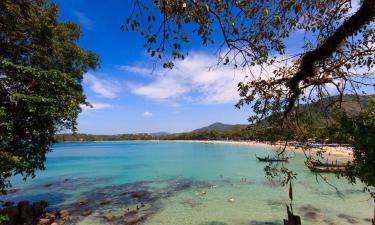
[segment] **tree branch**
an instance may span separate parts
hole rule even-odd
[[[301,81],[308,82],[308,79],[315,76],[315,63],[323,60],[329,57],[338,49],[340,45],[347,37],[352,35],[362,27],[370,22],[374,19],[375,13],[375,0],[364,0],[361,6],[357,12],[347,20],[329,37],[318,47],[314,50],[308,52],[304,54],[302,58],[301,63],[299,67],[299,71],[291,78],[287,84],[290,90],[290,96],[288,104],[285,113],[289,113],[293,107],[301,92],[299,85]]]

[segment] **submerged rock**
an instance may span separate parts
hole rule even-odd
[[[81,213],[82,214],[80,215],[85,217],[91,215],[93,211],[89,209],[84,211]]]
[[[77,204],[81,206],[84,205],[85,205],[89,202],[86,200],[80,200],[80,202],[79,200]]]
[[[134,225],[139,223],[147,219],[147,216],[145,215],[143,216],[142,216],[132,220],[126,221],[125,222],[126,225]]]
[[[98,204],[103,205],[107,205],[111,203],[113,201],[106,199],[104,200],[103,200]]]
[[[133,198],[143,198],[145,195],[145,193],[140,191],[135,192],[131,193],[130,197],[131,196]]]
[[[359,223],[357,219],[355,217],[348,215],[344,214],[340,213],[342,214],[338,214],[337,217],[344,219],[349,223],[354,224],[355,224]]]
[[[139,211],[137,210],[131,210],[127,211],[124,215],[125,217],[137,214]]]
[[[108,222],[112,222],[116,220],[118,218],[116,216],[112,215],[110,215],[106,216],[108,215],[101,217],[106,220]]]

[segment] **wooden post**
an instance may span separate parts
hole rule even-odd
[[[287,210],[288,220],[284,219],[284,225],[301,225],[301,219],[300,217],[295,215],[290,211],[289,206],[287,206]]]

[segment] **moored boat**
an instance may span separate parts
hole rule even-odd
[[[342,168],[334,167],[325,167],[325,168],[312,165],[312,164],[307,163],[306,165],[310,170],[310,171],[314,172],[323,173],[345,173],[349,172],[349,170],[341,167]]]
[[[352,164],[348,161],[347,163],[342,163],[335,161],[337,162],[333,161],[329,162],[329,161],[324,162],[317,160],[318,161],[312,160],[311,163],[314,166],[332,167],[347,167],[351,165]]]
[[[280,158],[272,158],[268,156],[264,157],[260,157],[256,155],[255,156],[259,161],[264,162],[286,162],[288,161],[288,157]]]

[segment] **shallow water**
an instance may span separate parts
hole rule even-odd
[[[277,182],[270,182],[264,176],[264,164],[256,161],[254,153],[260,156],[270,154],[272,150],[259,147],[195,143],[155,142],[109,142],[61,143],[54,145],[46,163],[46,170],[38,172],[36,178],[25,182],[16,177],[13,182],[18,191],[14,194],[0,197],[1,201],[36,200],[48,200],[51,210],[67,208],[74,212],[69,224],[102,224],[107,222],[101,217],[110,215],[117,216],[112,224],[119,224],[142,217],[143,224],[178,225],[190,224],[203,225],[261,225],[282,224],[282,219],[286,217],[285,205],[289,204],[287,187],[280,187]],[[373,212],[373,205],[367,194],[361,192],[362,188],[360,184],[353,186],[343,179],[338,179],[333,175],[328,175],[329,181],[340,189],[340,196],[332,187],[317,181],[315,175],[308,171],[303,164],[304,155],[296,154],[287,166],[298,173],[294,188],[293,211],[302,217],[302,224],[316,225],[321,224],[367,224]],[[140,206],[141,202],[145,205],[135,214],[124,215],[128,210]],[[88,204],[80,207],[75,203],[81,199],[88,200]],[[94,212],[86,217],[79,215],[88,208]],[[142,196],[133,196],[133,192],[141,192]],[[234,202],[229,202],[228,198],[234,198]],[[241,178],[246,178],[246,182],[241,182]]]

